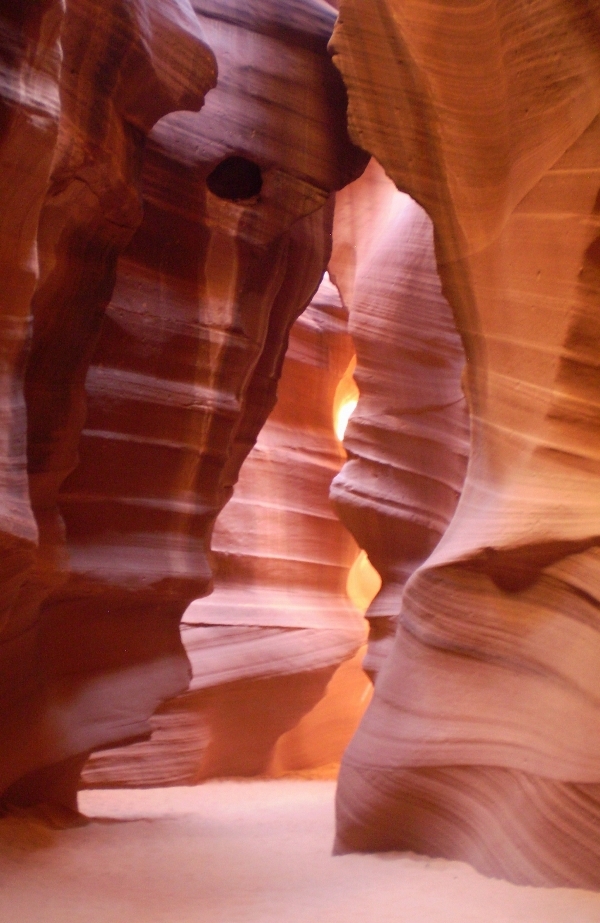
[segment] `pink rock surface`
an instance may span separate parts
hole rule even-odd
[[[323,421],[336,376],[317,362],[309,314],[293,338],[291,385],[240,482],[237,498],[214,532],[218,592],[184,633],[195,676],[187,699],[162,704],[187,688],[191,673],[178,625],[187,604],[211,587],[209,548],[214,525],[273,405],[290,328],[315,291],[330,257],[334,193],[357,177],[366,160],[346,135],[344,86],[326,51],[336,11],[321,0],[107,0],[0,3],[0,264],[3,278],[0,385],[0,792],[13,804],[48,799],[72,806],[81,766],[90,751],[154,735],[129,750],[105,750],[85,772],[112,783],[199,779],[225,772],[276,771],[325,759],[327,726],[341,715],[332,686],[321,717],[302,717],[320,700],[334,670],[360,646],[363,629],[344,598],[344,577],[355,550],[325,509],[323,491],[340,458]],[[600,66],[600,20],[594,3],[495,0],[482,4],[343,0],[331,50],[347,88],[352,140],[375,157],[399,191],[372,165],[365,179],[339,197],[333,272],[351,316],[362,402],[348,431],[349,462],[333,489],[342,515],[381,572],[383,586],[369,613],[374,628],[368,669],[379,672],[375,697],[345,757],[339,788],[337,850],[404,848],[470,861],[486,873],[526,883],[600,887],[600,722],[598,369]],[[457,329],[465,348],[472,443],[464,490],[449,527],[464,468],[466,437]],[[342,374],[349,354],[334,347],[331,368]],[[295,452],[301,474],[289,476]]]
[[[449,305],[442,294],[433,251],[433,228],[425,212],[405,194],[400,193],[374,160],[361,177],[337,196],[333,251],[330,268],[350,312],[349,329],[356,348],[357,362],[354,378],[361,393],[343,442],[351,456],[332,484],[331,496],[338,512],[382,578],[381,589],[367,611],[370,628],[369,651],[363,667],[376,675],[391,648],[405,582],[438,543],[454,512],[462,486],[468,456],[468,413],[461,387],[464,354]]]
[[[600,751],[598,592],[598,486],[597,429],[598,169],[595,157],[600,129],[599,23],[593,6],[540,0],[527,8],[500,0],[465,13],[461,4],[381,2],[376,8],[359,0],[343,0],[333,46],[349,90],[351,127],[354,138],[377,157],[395,183],[425,207],[433,221],[439,271],[466,347],[472,423],[472,451],[465,485],[455,517],[435,551],[407,583],[394,650],[381,671],[373,702],[347,756],[338,799],[338,849],[407,848],[468,860],[487,873],[535,884],[599,885]]]
[[[218,518],[213,534],[211,561],[215,576],[215,589],[207,599],[194,602],[183,615],[182,638],[193,672],[188,692],[167,704],[152,719],[152,739],[129,747],[94,754],[82,775],[86,786],[189,784],[211,776],[279,773],[338,761],[357,723],[370,684],[357,665],[337,677],[328,700],[317,714],[274,750],[277,740],[318,703],[339,664],[353,656],[365,638],[365,623],[346,595],[347,572],[357,553],[354,541],[336,518],[329,502],[329,483],[343,462],[343,452],[334,435],[332,413],[335,391],[351,356],[352,345],[346,330],[346,316],[332,283],[324,281],[313,301],[292,328],[275,407],[242,468],[233,497]]]
[[[107,5],[73,0],[68,4],[25,5],[20,14],[4,13],[2,32],[9,69],[2,89],[7,129],[0,151],[9,168],[3,174],[11,185],[1,235],[8,265],[4,294],[12,369],[7,365],[13,404],[4,461],[15,470],[18,458],[20,513],[11,515],[13,535],[23,549],[24,539],[40,541],[15,597],[17,561],[13,552],[13,572],[2,589],[11,604],[0,640],[3,709],[0,790],[26,774],[28,780],[10,792],[11,800],[37,796],[43,787],[58,798],[59,770],[45,769],[37,780],[30,773],[67,759],[63,774],[72,781],[75,757],[106,732],[102,710],[96,706],[106,692],[106,677],[72,677],[90,667],[83,656],[75,671],[62,669],[53,654],[61,643],[39,612],[39,603],[65,577],[62,525],[56,506],[57,488],[76,461],[75,448],[82,422],[83,377],[96,338],[99,320],[110,294],[118,252],[131,237],[141,218],[138,183],[145,135],[158,118],[180,105],[199,108],[214,79],[214,61],[186,0],[130,6],[117,1]],[[138,97],[139,77],[152,91],[150,99]],[[24,398],[27,405],[27,469],[24,464],[25,434]],[[78,627],[61,625],[70,642]],[[24,381],[24,345],[30,352]],[[16,484],[5,483],[12,495]]]
[[[330,254],[331,192],[356,176],[365,160],[346,137],[344,87],[325,50],[336,14],[321,2],[260,3],[238,9],[236,3],[139,2],[71,0],[6,17],[9,69],[2,96],[7,100],[6,175],[16,190],[3,244],[15,279],[6,388],[12,402],[6,447],[8,622],[0,642],[6,692],[0,782],[11,802],[50,797],[71,801],[79,766],[90,750],[149,734],[148,719],[159,703],[187,687],[190,674],[178,623],[187,603],[211,587],[206,557],[212,526],[273,403],[289,328],[317,288]],[[27,329],[34,322],[26,380],[30,506],[25,479],[25,425],[22,382]],[[201,113],[167,115],[174,110],[198,110],[215,80],[215,54],[220,80]],[[10,250],[14,227],[22,229],[19,248]],[[20,143],[28,152],[21,163],[14,154]]]

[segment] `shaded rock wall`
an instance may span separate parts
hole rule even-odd
[[[1,393],[1,447],[0,505],[2,601],[0,625],[3,640],[2,691],[4,697],[10,697],[20,677],[10,665],[15,662],[23,669],[22,660],[26,657],[25,676],[32,671],[31,655],[20,636],[27,631],[29,617],[15,617],[15,604],[26,591],[26,581],[35,564],[38,529],[29,503],[26,450],[26,421],[23,380],[30,324],[30,304],[39,273],[37,227],[49,180],[60,117],[59,83],[61,58],[60,31],[64,15],[63,4],[57,2],[44,4],[23,4],[18,11],[7,3],[2,5],[0,112],[1,171],[0,178],[3,207],[0,220],[0,260],[3,282]]]
[[[598,570],[599,509],[598,422],[598,144],[600,128],[600,24],[595,3],[562,4],[544,0],[525,5],[496,1],[465,14],[461,4],[342,1],[333,52],[349,89],[352,137],[376,156],[393,180],[427,210],[434,224],[438,268],[466,347],[472,422],[472,450],[465,486],[454,519],[435,551],[405,586],[398,636],[378,680],[373,702],[344,760],[338,799],[338,849],[405,848],[469,860],[483,871],[526,883],[599,886],[600,798],[600,654]]]
[[[335,12],[320,2],[260,3],[239,11],[234,4],[141,1],[135,4],[71,1],[24,9],[22,20],[6,13],[9,63],[15,74],[3,89],[8,111],[5,158],[13,173],[15,218],[4,219],[8,235],[21,220],[23,242],[16,265],[5,244],[15,281],[5,393],[11,395],[6,453],[7,479],[7,613],[1,656],[8,662],[0,781],[12,802],[54,797],[71,801],[79,766],[91,749],[149,734],[148,718],[160,702],[186,688],[190,671],[177,626],[187,603],[211,587],[206,554],[215,517],[230,495],[242,462],[272,406],[290,325],[314,294],[330,254],[331,191],[353,178],[365,163],[345,134],[345,92],[325,50]],[[198,109],[215,79],[214,51],[220,78],[202,113],[162,117],[171,110]],[[27,400],[30,505],[25,475],[23,389]],[[12,144],[32,148],[32,163],[17,163]],[[22,380],[30,320],[34,320],[25,385]]]
[[[67,760],[65,774],[73,775],[73,758],[103,735],[81,679],[73,680],[73,670],[63,670],[47,649],[46,624],[39,612],[40,601],[65,578],[66,564],[62,550],[62,523],[55,504],[58,486],[76,462],[75,447],[81,426],[82,384],[102,313],[109,298],[117,255],[131,237],[141,218],[138,184],[145,135],[160,116],[179,107],[200,107],[214,80],[214,61],[191,9],[185,2],[149,3],[144,7],[114,2],[108,5],[74,0],[69,4],[26,4],[19,15],[7,11],[2,24],[9,70],[3,89],[6,128],[0,155],[14,174],[3,237],[7,263],[14,265],[3,294],[10,327],[10,391],[13,404],[6,457],[10,464],[18,452],[19,496],[28,520],[29,568],[20,570],[17,594],[13,575],[8,587],[10,604],[1,640],[3,719],[0,789],[41,767]],[[45,769],[43,782],[32,777],[11,792],[10,799],[38,798],[40,785],[51,791],[61,773]],[[24,528],[13,514],[12,534],[23,544]],[[14,252],[14,223],[19,227],[24,254]],[[150,97],[138,96],[139,78],[152,90]],[[20,330],[11,319],[16,310],[20,318]],[[85,658],[75,672],[86,672]]]
[[[283,772],[338,761],[360,717],[361,701],[370,685],[357,663],[343,667],[319,713],[273,750],[278,739],[321,699],[338,665],[352,656],[365,639],[365,624],[345,595],[348,570],[357,553],[353,540],[335,517],[328,498],[330,481],[342,463],[343,451],[334,436],[332,413],[336,388],[353,352],[346,328],[346,316],[334,287],[325,279],[313,301],[292,328],[275,407],[242,468],[233,497],[218,518],[212,537],[213,594],[190,605],[182,621],[182,639],[193,669],[189,691],[163,706],[151,720],[153,731],[150,741],[94,754],[82,774],[86,786],[190,784],[215,775],[251,775],[270,771]]]
[[[404,586],[408,578],[436,546],[454,513],[465,474],[468,452],[468,413],[461,387],[464,354],[448,302],[443,298],[435,263],[432,226],[425,212],[405,194],[399,192],[374,160],[362,176],[337,196],[333,254],[329,267],[350,310],[349,330],[355,343],[357,362],[354,376],[360,395],[343,440],[350,458],[332,484],[331,496],[338,512],[381,577],[382,585],[366,614],[370,624],[369,648],[363,667],[372,675],[377,673],[389,652],[394,637]]]

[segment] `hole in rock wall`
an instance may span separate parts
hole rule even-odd
[[[260,168],[252,160],[239,156],[231,156],[220,162],[208,176],[206,181],[209,189],[215,196],[222,199],[235,202],[251,199],[257,196],[261,191],[263,182]]]

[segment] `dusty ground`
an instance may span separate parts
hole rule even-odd
[[[0,822],[0,840],[4,845],[0,868],[0,921],[9,923],[219,923],[395,923],[600,923],[600,894],[564,889],[551,890],[523,888],[482,877],[465,864],[398,854],[331,857],[334,782],[285,780],[262,782],[218,782],[195,788],[136,791],[84,792],[81,797],[81,809],[96,820],[87,827],[55,832],[35,822],[9,819]]]

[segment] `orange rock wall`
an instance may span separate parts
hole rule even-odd
[[[405,848],[468,860],[487,873],[531,884],[599,886],[600,761],[598,539],[598,468],[597,441],[598,170],[596,153],[600,129],[600,25],[596,4],[540,1],[525,5],[498,0],[465,10],[464,4],[342,1],[332,49],[349,91],[349,118],[353,138],[376,156],[394,182],[423,206],[433,221],[439,273],[466,348],[472,423],[472,451],[463,493],[453,521],[432,555],[407,582],[394,649],[381,672],[370,709],[346,757],[338,796],[338,849]]]
[[[185,689],[190,676],[178,620],[191,600],[210,589],[211,575],[206,558],[214,518],[230,496],[241,464],[272,407],[290,325],[315,292],[329,258],[333,192],[360,172],[365,160],[346,137],[344,89],[325,49],[336,15],[321,2],[261,3],[239,10],[234,3],[142,2],[71,0],[65,4],[24,5],[22,14],[4,13],[8,75],[1,89],[6,115],[1,149],[11,210],[4,216],[7,322],[5,482],[6,612],[0,644],[5,692],[0,785],[13,803],[50,798],[71,804],[79,768],[90,750],[149,734],[148,719],[159,703]],[[24,397],[27,405],[27,457],[25,453]]]
[[[210,597],[192,602],[182,620],[182,639],[193,670],[189,691],[166,704],[151,720],[153,731],[149,741],[93,754],[82,775],[86,786],[193,784],[208,777],[251,775],[306,769],[339,761],[360,716],[371,685],[357,663],[344,664],[331,680],[341,662],[351,659],[365,638],[365,622],[345,595],[348,570],[357,553],[355,543],[337,519],[329,502],[329,483],[342,464],[344,453],[333,432],[334,394],[352,353],[352,343],[346,331],[346,314],[331,283],[325,280],[308,308],[292,327],[275,407],[244,464],[232,498],[218,518],[213,532],[211,561],[215,586]],[[333,689],[316,714],[293,733],[290,729],[323,698],[330,680]]]
[[[59,643],[38,606],[64,580],[68,566],[63,549],[63,525],[55,503],[60,483],[76,462],[76,445],[82,422],[83,378],[111,289],[118,253],[131,237],[142,217],[138,183],[145,136],[157,119],[177,107],[200,107],[215,78],[214,60],[189,5],[184,2],[148,3],[145,10],[116,1],[108,5],[74,0],[67,6],[57,3],[25,4],[19,13],[5,12],[2,31],[7,69],[2,89],[6,128],[0,145],[4,176],[15,185],[6,193],[2,237],[6,263],[10,266],[3,291],[8,349],[6,409],[9,415],[5,460],[13,473],[5,480],[8,542],[13,563],[3,599],[8,599],[0,646],[3,688],[1,790],[13,784],[10,800],[37,799],[42,789],[64,801],[58,777],[76,775],[77,756],[107,734],[105,715],[95,704],[104,697],[106,677],[93,676],[84,655],[75,669],[64,669],[53,653]],[[137,81],[141,76],[152,91],[150,98],[138,97]],[[61,627],[68,640],[77,630],[76,622]]]
[[[349,421],[344,440],[350,458],[332,484],[331,497],[343,522],[347,525],[381,577],[382,586],[366,612],[370,625],[369,650],[363,666],[373,676],[380,670],[392,645],[405,582],[436,546],[454,513],[464,478],[468,454],[468,412],[461,385],[465,356],[449,305],[442,294],[435,263],[432,226],[425,212],[406,195],[399,192],[374,160],[361,177],[337,195],[333,253],[329,268],[350,311],[349,328],[356,348],[357,362],[354,377],[359,389],[358,404]]]
[[[398,192],[372,166],[365,180],[339,196],[331,270],[351,316],[362,402],[348,431],[349,462],[333,488],[339,510],[382,574],[382,589],[371,608],[370,673],[378,673],[375,697],[345,757],[339,786],[337,850],[404,848],[471,861],[484,872],[531,884],[600,886],[599,502],[598,405],[600,19],[595,2],[342,0],[328,56],[336,9],[320,0],[42,0],[0,1],[0,263],[2,274],[0,397],[0,790],[8,803],[50,800],[72,807],[80,770],[89,752],[149,736],[155,710],[188,687],[191,671],[178,626],[188,603],[211,589],[210,544],[213,527],[273,405],[291,325],[312,298],[330,258],[334,193],[358,177],[366,161],[351,139],[380,163]],[[240,484],[239,499],[215,531],[219,594],[187,635],[201,708],[161,707],[158,762],[172,779],[261,770],[270,763],[274,740],[319,699],[334,668],[360,644],[359,624],[339,601],[350,549],[322,505],[282,506],[287,537],[275,579],[266,492],[309,497],[304,482],[290,483],[285,460],[268,468],[263,451],[290,450],[285,427],[311,404],[284,400]],[[302,463],[323,488],[335,451],[301,421]],[[457,330],[465,350],[471,450],[460,502],[467,433]],[[227,623],[242,606],[240,587],[262,589],[250,624]],[[279,772],[296,746],[287,738],[270,765]],[[295,624],[287,587],[304,592]]]

